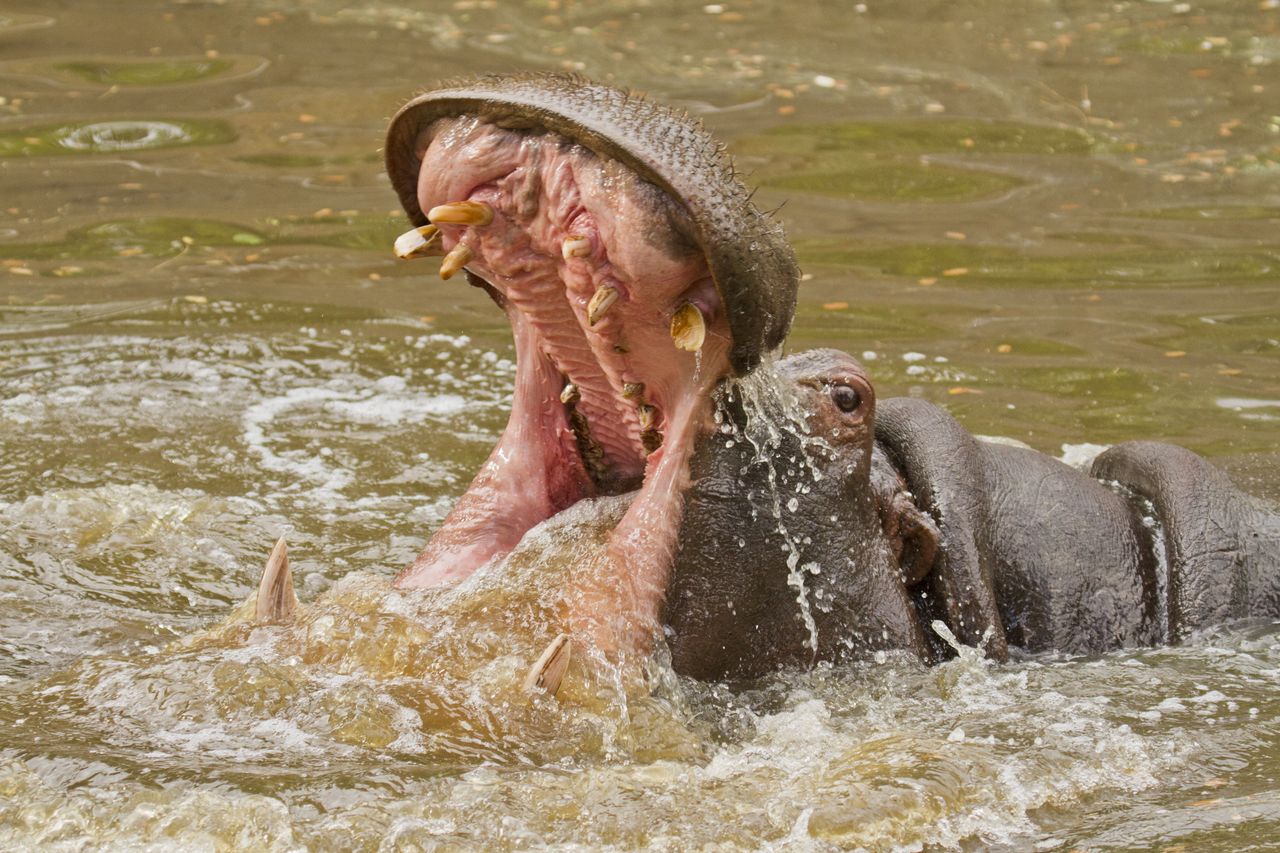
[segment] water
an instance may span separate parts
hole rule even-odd
[[[1280,223],[1280,10],[1274,2],[844,4],[583,2],[375,4],[257,0],[239,4],[11,1],[0,14],[0,682],[0,847],[515,849],[531,847],[865,849],[1264,849],[1280,836],[1280,632],[1264,623],[1198,635],[1187,647],[987,664],[974,652],[930,670],[899,659],[776,677],[743,692],[675,680],[659,660],[614,672],[578,655],[559,701],[529,701],[517,690],[567,576],[589,569],[607,507],[531,547],[514,585],[490,583],[455,601],[387,596],[386,581],[414,555],[487,453],[505,420],[514,365],[506,323],[481,293],[389,256],[402,225],[377,152],[386,117],[416,89],[458,73],[559,67],[642,89],[694,112],[729,143],[763,207],[780,209],[806,273],[790,347],[836,346],[863,356],[882,395],[916,394],[948,406],[973,432],[1017,439],[1055,455],[1130,438],[1164,436],[1209,456],[1253,492],[1279,499]],[[296,628],[251,629],[234,616],[278,535],[287,534],[305,615]]]

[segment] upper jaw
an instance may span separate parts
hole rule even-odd
[[[424,132],[417,200],[431,224],[403,235],[399,248],[405,256],[444,255],[440,274],[448,279],[462,267],[499,297],[517,332],[535,336],[537,351],[561,377],[560,402],[566,424],[575,434],[583,464],[599,492],[613,492],[637,485],[649,454],[662,445],[670,410],[699,372],[727,373],[731,334],[705,258],[688,235],[693,229],[686,212],[661,191],[587,150],[547,133],[509,131],[472,118],[439,120]],[[517,394],[530,386],[518,379]]]
[[[413,225],[428,226],[427,209],[420,204],[418,185],[426,131],[440,118],[470,116],[511,129],[545,131],[592,151],[658,189],[684,209],[691,227],[686,236],[705,258],[713,285],[723,304],[731,340],[728,358],[733,372],[745,375],[784,340],[793,316],[800,273],[794,255],[779,225],[756,209],[720,143],[687,115],[625,92],[565,74],[496,75],[448,82],[411,100],[391,119],[385,149],[387,172]]]

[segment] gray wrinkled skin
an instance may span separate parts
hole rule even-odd
[[[742,375],[752,370],[764,354],[780,346],[790,328],[800,273],[794,255],[779,225],[756,209],[721,145],[685,113],[650,102],[639,96],[570,75],[552,74],[493,75],[446,83],[408,102],[390,122],[385,151],[387,172],[411,221],[418,227],[428,223],[417,203],[416,186],[420,164],[418,153],[421,133],[440,117],[474,115],[509,129],[550,130],[626,167],[686,205],[728,317],[734,345],[729,358],[735,371]]]
[[[1244,617],[1280,617],[1280,516],[1189,450],[1155,442],[1130,442],[1113,447],[1094,461],[1090,476],[1030,449],[977,441],[943,410],[923,401],[899,398],[875,406],[873,394],[863,394],[865,410],[822,453],[808,453],[821,477],[789,462],[800,455],[800,439],[772,450],[772,465],[738,443],[709,440],[699,446],[664,619],[676,670],[700,678],[753,678],[780,667],[866,656],[885,648],[905,649],[929,661],[944,652],[925,627],[940,618],[959,639],[976,644],[990,628],[988,655],[1003,660],[1010,645],[1031,650],[1094,654],[1119,647],[1181,641],[1194,629]],[[801,386],[812,434],[825,436],[841,417],[829,393],[803,392],[804,385],[828,389],[862,368],[842,352],[820,351],[791,357],[780,364],[781,379]],[[806,603],[818,630],[817,644],[810,641],[786,549],[798,544],[800,564],[819,565],[820,573],[806,575]],[[777,479],[780,493],[796,498],[795,510],[777,514],[768,472],[788,469],[794,473]],[[916,539],[936,536],[937,550],[925,566],[912,565],[913,555],[930,552]],[[924,533],[911,519],[913,511],[926,517]]]
[[[701,440],[690,463],[692,484],[685,496],[685,517],[663,617],[676,671],[702,679],[753,677],[783,666],[798,666],[904,647],[925,656],[930,654],[903,580],[894,542],[882,518],[896,484],[883,478],[891,470],[881,454],[873,454],[874,396],[867,381],[859,413],[841,414],[827,398],[828,359],[814,365],[803,353],[778,363],[779,381],[794,385],[800,399],[774,398],[746,407],[740,398],[721,400],[721,415],[731,428]],[[766,424],[780,424],[774,445],[761,447],[749,436],[748,416]],[[788,423],[787,407],[816,410],[808,425]],[[846,357],[850,374],[864,375],[854,361]],[[792,495],[799,501],[794,512],[786,505]],[[879,490],[870,488],[873,477],[882,484]]]

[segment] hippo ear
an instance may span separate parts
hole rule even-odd
[[[876,439],[883,445],[919,503],[939,522],[938,553],[933,578],[946,609],[948,626],[963,643],[975,646],[981,644],[988,629],[993,633],[986,647],[988,657],[1001,662],[1008,658],[1007,640],[995,597],[993,557],[983,537],[988,503],[976,440],[948,413],[925,401],[908,398],[893,398],[882,402],[876,420]]]
[[[891,508],[892,519],[890,529],[894,530],[900,543],[900,554],[899,563],[904,582],[908,588],[918,585],[932,572],[936,563],[942,535],[933,519],[919,508],[905,493],[899,493],[894,496]]]

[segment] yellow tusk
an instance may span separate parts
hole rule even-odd
[[[670,332],[676,347],[689,352],[696,352],[700,350],[705,340],[706,328],[705,320],[699,308],[691,303],[686,303],[674,313],[671,323]]]
[[[564,259],[568,259],[588,256],[591,252],[591,244],[588,238],[578,235],[570,235],[563,240],[562,247],[562,255]]]
[[[432,224],[456,224],[472,226],[487,226],[493,221],[494,215],[492,208],[483,202],[465,201],[458,201],[437,206],[428,211],[427,216]]]
[[[637,412],[639,424],[642,431],[651,429],[654,423],[656,408],[647,404],[640,404],[637,408]]]
[[[464,244],[459,243],[443,259],[439,273],[442,280],[448,280],[458,271],[471,261],[473,257],[472,251]]]
[[[433,225],[427,225],[419,228],[412,229],[399,236],[395,241],[394,248],[395,255],[401,259],[409,259],[442,254],[439,244],[439,230]]]
[[[602,285],[594,294],[588,305],[588,324],[593,327],[607,312],[620,296],[618,290],[610,285]]]

